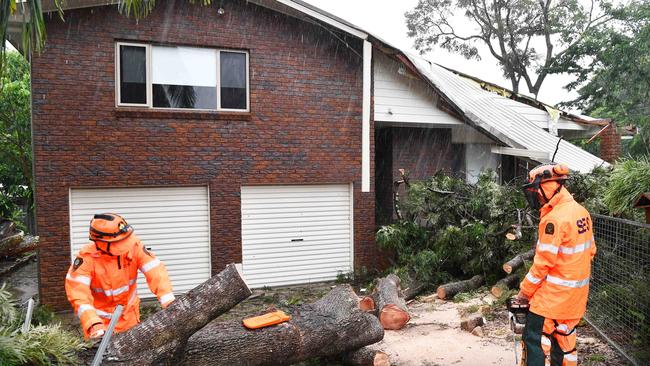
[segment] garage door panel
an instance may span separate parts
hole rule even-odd
[[[210,277],[209,211],[207,187],[156,187],[149,188],[71,189],[70,210],[72,256],[76,255],[79,249],[88,242],[88,225],[94,213],[113,212],[124,216],[135,229],[136,235],[166,264],[175,293],[185,293]],[[152,297],[143,275],[139,273],[138,282],[138,292],[141,297]]]
[[[316,186],[268,186],[242,187],[241,203],[242,215],[242,245],[243,273],[248,283],[253,287],[296,284],[335,279],[339,273],[346,273],[350,271],[352,254],[351,241],[351,206],[349,185],[320,185]]]

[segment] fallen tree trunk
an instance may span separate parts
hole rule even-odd
[[[25,253],[31,252],[38,249],[39,237],[37,236],[26,235],[23,239],[19,244],[5,254],[6,256],[11,257],[16,257],[21,255]]]
[[[410,279],[408,286],[401,291],[403,297],[405,301],[411,300],[421,293],[426,287],[426,283],[420,282],[416,280]]]
[[[384,329],[397,330],[403,328],[410,319],[407,306],[405,300],[401,297],[400,280],[398,276],[390,273],[387,277],[378,279],[376,285],[374,292],[374,296],[379,319]]]
[[[114,335],[104,357],[103,365],[120,364],[148,365],[154,363],[168,363],[178,355],[178,350],[182,348],[187,339],[212,320],[230,309],[251,295],[250,290],[238,272],[234,264],[230,264],[221,272],[174,301],[168,308],[152,315],[148,319],[125,332]],[[89,364],[96,350],[91,348],[80,356]]]
[[[346,365],[353,366],[390,366],[390,360],[388,354],[370,347],[364,347],[357,350],[344,354],[342,358],[342,363]]]
[[[182,352],[182,358],[176,361],[181,365],[226,365],[230,366],[289,365],[311,358],[333,356],[354,350],[379,341],[383,338],[384,330],[376,317],[359,309],[359,299],[350,286],[339,286],[315,303],[298,307],[291,312],[292,319],[288,322],[255,330],[249,330],[243,327],[241,320],[230,321],[221,323],[213,322],[193,335],[188,341]]]
[[[520,276],[516,274],[511,274],[500,280],[491,288],[491,294],[498,298],[502,296],[504,292],[510,289],[514,288],[519,284]]]
[[[482,285],[483,281],[483,276],[477,275],[468,280],[461,281],[449,283],[438,287],[437,292],[438,298],[443,299],[449,299],[454,297],[457,293],[465,292],[469,290],[476,289]]]
[[[24,235],[25,234],[21,231],[18,232],[4,238],[0,239],[0,256],[7,256],[12,255],[14,249],[23,241]]]
[[[525,260],[532,260],[535,254],[535,250],[534,248],[524,253],[521,253],[517,255],[509,261],[503,264],[503,269],[506,273],[510,274],[514,271],[523,266]]]

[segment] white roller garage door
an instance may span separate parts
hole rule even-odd
[[[352,236],[352,207],[350,185],[301,185],[299,186],[250,186],[242,187],[241,197],[242,217],[242,241],[243,273],[248,285],[254,288],[316,282],[336,279],[338,273],[348,273],[353,269]]]
[[[95,213],[109,212],[121,214],[134,229],[139,238],[166,264],[175,293],[185,293],[210,277],[209,201],[207,187],[157,187],[150,188],[71,189],[70,200],[71,255],[75,256],[80,248],[88,242],[88,226],[90,220]],[[153,297],[141,272],[138,279],[138,292],[141,297]]]

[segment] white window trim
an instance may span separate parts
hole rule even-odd
[[[248,51],[224,49],[213,49],[217,54],[217,83],[216,87],[217,91],[217,109],[181,108],[153,107],[153,99],[152,64],[152,44],[127,42],[116,42],[115,55],[115,85],[116,107],[135,107],[153,110],[180,111],[188,111],[231,112],[246,113],[250,112],[250,65],[249,61],[250,55]],[[120,86],[121,82],[120,65],[120,46],[133,46],[146,48],[146,73],[147,85],[146,87],[147,95],[146,94],[147,104],[125,103],[121,103]],[[220,63],[222,51],[232,53],[241,53],[246,55],[246,64],[245,68],[246,74],[246,109],[237,109],[221,108],[221,67]]]
[[[249,65],[249,52],[245,51],[235,50],[222,49],[218,49],[217,56],[217,103],[218,111],[235,112],[250,112],[250,88]],[[221,52],[236,53],[240,53],[245,54],[246,58],[246,64],[245,68],[246,72],[246,109],[233,109],[221,108]]]
[[[152,89],[151,72],[151,49],[150,45],[141,43],[121,42],[116,42],[115,55],[115,83],[116,105],[118,107],[152,107],[152,97],[151,93]],[[121,103],[121,93],[120,88],[121,84],[120,61],[120,46],[127,46],[144,47],[146,55],[145,59],[146,67],[146,80],[147,84],[146,89],[146,104],[130,103]]]

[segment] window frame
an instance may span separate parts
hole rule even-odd
[[[151,60],[151,47],[149,44],[128,42],[116,42],[115,55],[115,82],[116,104],[117,107],[152,107],[152,99]],[[145,59],[146,81],[146,104],[134,103],[121,103],[121,77],[120,66],[121,46],[129,46],[145,48]]]
[[[216,52],[216,63],[217,83],[216,87],[217,91],[217,109],[184,108],[164,107],[153,107],[152,55],[152,47],[158,45],[151,43],[144,43],[121,41],[116,41],[115,45],[115,85],[116,107],[136,107],[150,110],[163,111],[208,112],[219,112],[250,113],[250,55],[249,51],[243,50],[177,45],[167,45],[171,47],[207,48]],[[146,104],[128,103],[121,103],[120,87],[121,85],[120,60],[121,53],[120,46],[127,46],[144,47],[146,50],[146,77],[147,81],[146,90]],[[245,55],[246,62],[245,66],[246,88],[246,109],[241,109],[221,108],[221,52],[236,53],[240,53]],[[159,46],[168,46],[161,44]]]
[[[249,64],[249,52],[245,51],[237,50],[221,49],[217,49],[217,105],[218,111],[235,112],[250,112],[250,87]],[[246,81],[246,109],[230,109],[221,107],[221,52],[234,53],[240,53],[245,55],[246,65],[245,63]]]

